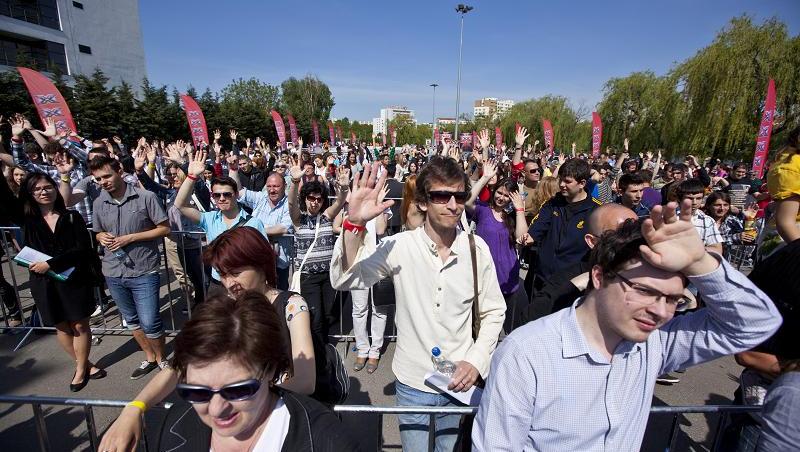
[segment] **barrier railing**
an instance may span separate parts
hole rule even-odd
[[[42,406],[70,406],[83,408],[84,416],[89,442],[93,451],[99,446],[98,436],[93,407],[103,407],[122,408],[129,402],[120,400],[84,399],[47,397],[0,395],[0,404],[31,405],[38,444],[41,451],[46,452],[51,449]],[[401,406],[338,405],[333,407],[333,411],[339,415],[377,415],[377,427],[376,450],[383,450],[383,415],[424,414],[429,418],[429,450],[433,451],[434,437],[430,433],[435,431],[435,415],[475,415],[478,407],[447,407]],[[752,413],[761,411],[761,406],[717,405],[705,405],[701,406],[655,406],[650,409],[650,415],[672,415],[673,417],[667,446],[663,449],[667,452],[672,451],[679,429],[679,416],[687,414],[720,414],[720,419],[714,434],[712,451],[718,450],[720,434],[726,423],[729,415],[735,413]],[[143,422],[142,441],[141,445],[145,451],[149,451],[146,428]],[[167,409],[172,405],[166,403],[157,407]]]

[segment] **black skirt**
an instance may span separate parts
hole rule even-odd
[[[33,298],[43,324],[47,326],[53,326],[58,323],[65,322],[73,322],[88,318],[95,309],[94,287],[81,278],[75,281],[70,280],[63,282],[54,279],[48,276],[31,273],[30,284]]]

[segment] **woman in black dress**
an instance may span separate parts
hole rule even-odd
[[[84,220],[78,212],[67,209],[54,180],[44,173],[32,173],[26,177],[21,186],[19,199],[15,198],[5,182],[0,183],[0,204],[9,208],[13,221],[24,228],[24,244],[53,258],[46,261],[33,263],[29,266],[31,291],[42,322],[48,326],[55,326],[59,343],[66,352],[76,363],[75,374],[70,385],[70,390],[76,392],[82,389],[90,379],[99,379],[106,375],[105,371],[94,366],[89,360],[91,341],[89,318],[95,307],[91,263],[96,257],[92,249]],[[48,275],[48,271],[60,273],[72,268],[76,268],[65,282]]]

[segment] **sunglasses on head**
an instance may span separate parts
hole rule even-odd
[[[465,191],[460,191],[456,192],[450,191],[428,191],[428,198],[432,203],[437,204],[448,204],[451,198],[455,198],[456,204],[464,204],[469,197],[469,193]]]
[[[234,195],[233,192],[212,192],[211,194],[212,198],[216,200],[221,198],[224,199],[233,198]]]
[[[248,399],[254,396],[260,388],[262,383],[260,380],[252,379],[242,381],[229,384],[218,389],[214,389],[207,386],[181,383],[176,385],[176,393],[183,399],[192,404],[206,403],[210,401],[214,394],[218,394],[224,399],[228,401],[239,401]]]

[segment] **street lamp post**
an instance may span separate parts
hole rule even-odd
[[[460,138],[458,133],[459,117],[460,92],[461,74],[462,55],[463,39],[463,33],[464,15],[475,8],[462,4],[460,4],[456,7],[456,11],[461,14],[460,32],[459,55],[457,86],[457,102],[456,107],[455,128],[454,139],[458,143],[460,143]]]
[[[437,144],[435,140],[436,121],[435,108],[435,95],[436,89],[439,85],[435,83],[432,84],[428,86],[434,87],[433,88],[433,104],[432,125],[433,125],[432,130],[432,146],[435,151]]]

